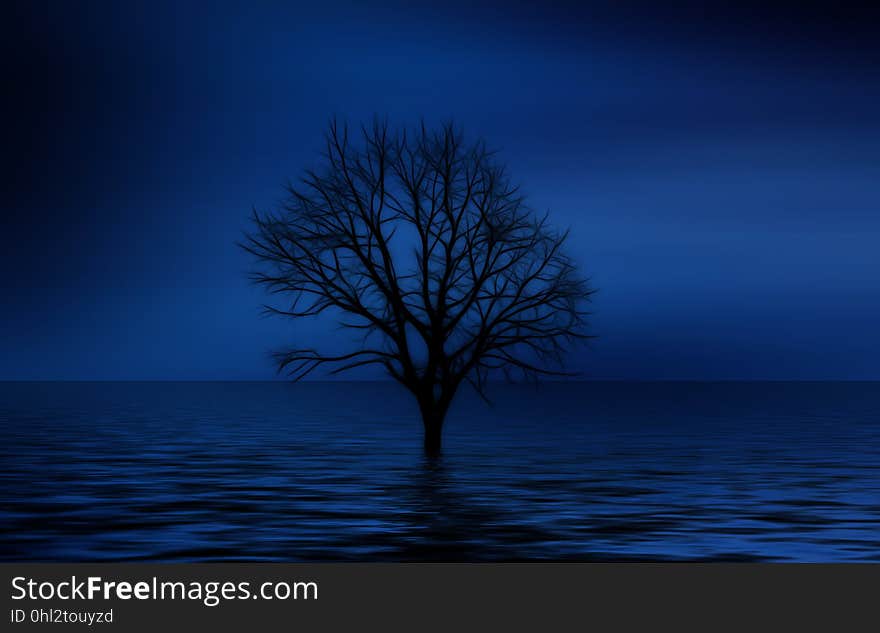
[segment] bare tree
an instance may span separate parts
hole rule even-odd
[[[243,245],[260,263],[253,279],[284,299],[284,305],[266,307],[273,313],[299,319],[335,310],[343,327],[363,332],[363,346],[345,354],[328,354],[304,347],[276,353],[277,366],[298,381],[322,365],[330,365],[332,374],[367,365],[379,365],[416,397],[424,424],[424,450],[432,456],[440,451],[443,420],[460,385],[467,380],[484,399],[487,380],[495,370],[534,379],[542,375],[561,375],[562,354],[573,340],[586,338],[586,305],[593,291],[563,250],[567,234],[552,231],[545,217],[535,215],[482,141],[468,144],[452,123],[439,129],[391,132],[382,122],[361,129],[354,142],[345,126],[330,123],[322,169],[307,172],[298,185],[288,185],[288,199],[277,212],[253,214],[254,228]]]

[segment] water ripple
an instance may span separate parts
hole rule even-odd
[[[880,387],[877,383],[549,384],[538,391],[498,386],[493,409],[465,395],[451,412],[443,459],[426,462],[420,453],[419,422],[405,395],[389,384],[349,383],[0,383],[2,488],[0,560],[294,561],[299,560],[725,560],[878,561],[880,538]]]

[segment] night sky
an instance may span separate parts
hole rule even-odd
[[[395,124],[454,120],[498,149],[536,208],[549,210],[556,226],[571,227],[570,249],[597,287],[593,343],[570,360],[589,379],[880,379],[880,12],[842,3],[740,3],[738,10],[710,10],[698,4],[616,3],[569,5],[449,3],[413,7],[362,3],[153,3],[26,3],[5,12],[2,22],[4,106],[0,379],[272,379],[268,350],[298,342],[338,341],[332,321],[292,323],[260,316],[263,293],[246,280],[252,262],[237,246],[252,206],[268,210],[282,198],[284,184],[314,163],[327,122],[333,114],[357,124],[379,114]]]

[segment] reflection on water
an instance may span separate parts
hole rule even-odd
[[[639,383],[548,384],[539,389],[499,386],[491,409],[466,393],[451,411],[442,460],[432,463],[422,459],[416,411],[395,385],[360,383],[0,383],[1,558],[8,560],[521,560],[765,560],[880,561],[880,383]]]

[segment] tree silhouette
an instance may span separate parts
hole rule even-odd
[[[465,380],[485,399],[487,379],[496,370],[512,378],[515,373],[533,379],[543,375],[562,375],[563,352],[573,340],[586,338],[586,305],[593,291],[562,249],[567,235],[550,229],[546,216],[536,216],[482,141],[466,144],[460,131],[450,123],[436,130],[390,131],[383,122],[361,128],[357,143],[351,140],[346,126],[330,123],[321,170],[306,172],[299,184],[287,186],[288,200],[275,212],[253,214],[254,227],[242,245],[259,263],[253,280],[285,299],[282,307],[266,306],[271,313],[300,319],[335,310],[343,327],[363,332],[363,345],[346,354],[327,354],[311,348],[292,348],[275,354],[279,369],[298,381],[324,364],[335,374],[365,365],[380,365],[415,396],[423,419],[425,452],[431,456],[439,453],[444,419],[455,394]]]

